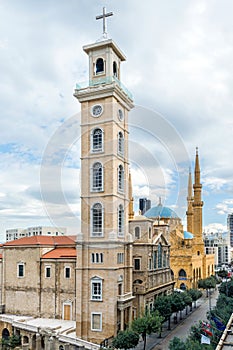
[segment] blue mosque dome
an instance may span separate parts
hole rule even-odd
[[[187,231],[184,231],[184,239],[193,239],[193,237],[194,237],[192,233]]]
[[[163,218],[168,218],[166,219],[173,218],[179,218],[177,214],[171,209],[162,205],[160,202],[157,206],[151,208],[144,213],[144,217],[145,216],[149,218],[158,218],[156,217]]]

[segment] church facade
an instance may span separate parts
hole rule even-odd
[[[103,40],[82,47],[89,58],[89,80],[85,85],[77,84],[74,95],[81,104],[81,232],[75,237],[29,237],[6,243],[2,248],[1,271],[1,300],[0,331],[4,334],[21,334],[24,348],[37,349],[66,349],[80,347],[95,349],[95,344],[104,344],[120,330],[124,330],[131,321],[153,307],[153,303],[157,296],[172,293],[175,284],[180,287],[178,277],[182,268],[185,272],[186,289],[195,284],[197,279],[204,277],[212,272],[211,264],[204,255],[202,237],[202,209],[200,175],[197,168],[194,189],[194,199],[190,196],[190,206],[187,213],[190,230],[195,238],[191,248],[187,247],[190,242],[183,237],[183,242],[178,248],[179,236],[183,234],[180,219],[175,217],[170,220],[151,216],[147,213],[143,216],[135,216],[133,210],[133,198],[128,153],[128,115],[133,106],[132,96],[121,82],[121,65],[127,58],[113,40],[104,36]],[[107,16],[104,8],[103,19]]]

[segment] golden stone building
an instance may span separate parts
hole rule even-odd
[[[163,207],[161,203],[156,207],[153,207],[144,214],[145,216],[154,220],[154,224],[158,230],[162,228],[167,232],[167,238],[171,246],[170,253],[170,264],[176,288],[183,289],[196,288],[198,279],[202,279],[214,274],[214,254],[205,254],[202,225],[202,214],[203,202],[201,196],[202,186],[200,180],[200,170],[198,150],[196,151],[194,178],[195,180],[193,186],[192,185],[192,178],[189,172],[187,206],[187,231],[183,231],[183,226],[180,219],[174,211],[169,208]],[[194,191],[193,195],[192,187]]]

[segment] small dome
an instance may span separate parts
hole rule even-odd
[[[138,221],[148,221],[148,217],[146,217],[143,215],[139,215],[135,216],[133,220]]]
[[[179,218],[175,212],[171,209],[167,207],[161,205],[163,204],[160,203],[156,206],[151,208],[147,211],[143,215],[149,218],[158,218],[158,217],[162,219],[163,218]]]
[[[193,234],[190,232],[186,231],[182,232],[184,233],[184,239],[193,239]]]

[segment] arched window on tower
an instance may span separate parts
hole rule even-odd
[[[91,211],[91,220],[92,230],[91,235],[94,237],[99,236],[103,236],[103,208],[101,203],[95,203],[92,208]]]
[[[97,162],[93,164],[92,171],[92,191],[97,191],[95,192],[103,191],[103,168],[101,163],[99,162]]]
[[[98,128],[97,128],[92,131],[91,139],[92,137],[92,152],[99,152],[103,151],[103,133],[102,129]]]
[[[122,156],[124,155],[124,137],[122,132],[120,131],[118,134],[118,154]]]
[[[122,165],[119,165],[118,170],[118,190],[119,192],[123,192],[124,190],[124,169]]]
[[[114,77],[118,77],[117,66],[117,64],[114,60],[113,65],[113,73]]]
[[[104,62],[102,58],[98,58],[96,61],[95,73],[98,74],[103,73],[104,71]]]
[[[123,236],[124,234],[124,212],[123,205],[120,204],[118,208],[118,236]]]

